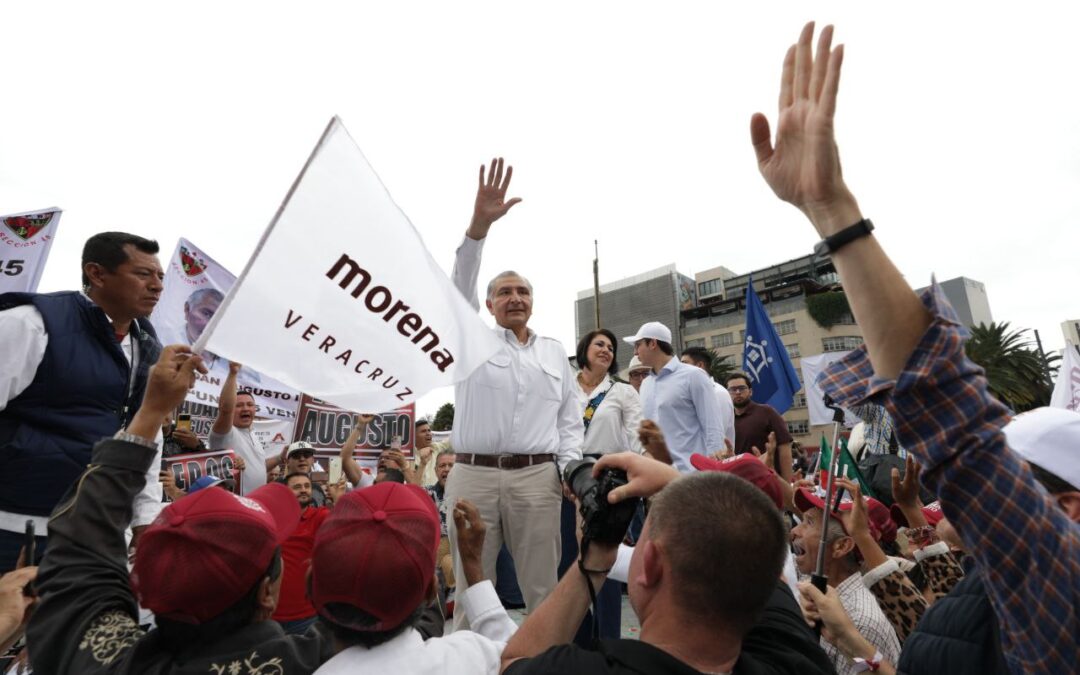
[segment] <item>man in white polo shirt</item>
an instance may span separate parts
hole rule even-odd
[[[640,390],[644,419],[655,421],[666,440],[673,464],[680,472],[691,472],[690,456],[695,453],[710,456],[725,449],[720,405],[711,379],[702,369],[681,362],[674,358],[671,330],[659,322],[650,322],[642,325],[635,336],[625,337],[624,341],[634,346],[635,354],[644,366],[651,368],[653,375],[642,382]]]
[[[231,449],[243,462],[241,490],[244,495],[266,484],[267,471],[282,461],[277,457],[266,458],[262,443],[254,436],[253,429],[257,408],[253,395],[246,392],[237,392],[237,376],[241,369],[241,363],[230,362],[228,375],[225,380],[219,399],[219,412],[209,436],[209,445],[212,450],[222,450]]]
[[[504,542],[512,555],[527,609],[534,610],[556,585],[560,552],[561,472],[571,460],[580,459],[584,426],[565,349],[557,340],[539,336],[526,326],[532,311],[532,286],[517,272],[500,272],[487,286],[486,308],[494,316],[501,349],[455,388],[455,412],[451,444],[456,452],[456,464],[446,483],[445,499],[452,504],[462,497],[475,504],[487,528],[482,557],[484,576],[494,579],[497,555]],[[483,165],[471,224],[456,254],[452,281],[476,310],[480,307],[477,291],[481,252],[491,225],[521,199],[504,200],[512,172],[508,166],[504,177],[502,159],[493,160],[486,178]],[[457,549],[456,528],[451,524],[450,536],[459,596],[465,579]],[[455,615],[455,627],[465,627],[464,616]]]

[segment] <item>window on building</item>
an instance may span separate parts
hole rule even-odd
[[[705,344],[705,338],[699,338],[686,341],[685,346],[686,348],[699,347],[704,348]]]
[[[800,352],[800,348],[798,344],[792,344],[788,345],[785,345],[789,358],[797,358],[801,356]]]
[[[795,395],[792,407],[794,409],[802,408],[806,408],[806,396],[805,392],[801,391]]]
[[[714,279],[698,284],[698,298],[702,297],[720,294],[722,290],[722,279]]]
[[[734,343],[733,333],[728,333],[711,336],[711,346],[713,349],[730,346]]]
[[[857,348],[863,344],[863,338],[859,336],[839,336],[835,337],[829,337],[823,338],[822,343],[824,352],[848,351]]]
[[[787,425],[789,433],[794,436],[799,435],[807,435],[809,432],[809,425],[808,420],[797,420],[793,421],[788,421]]]
[[[856,321],[851,313],[842,314],[836,321],[834,325],[856,325]]]
[[[740,332],[740,336],[739,340],[741,344],[745,344],[746,336],[746,330],[741,330]]]
[[[777,331],[778,335],[784,335],[794,333],[796,332],[796,322],[794,319],[790,319],[774,323],[774,325]]]

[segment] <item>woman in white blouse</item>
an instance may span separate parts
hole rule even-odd
[[[582,452],[585,457],[597,458],[604,454],[628,451],[643,452],[637,434],[641,419],[641,403],[637,391],[627,383],[613,379],[617,372],[616,349],[618,342],[613,334],[604,328],[587,333],[577,345],[576,359],[580,370],[577,376],[577,393],[582,411],[585,430]],[[597,618],[600,639],[616,639],[620,637],[621,619],[621,584],[610,580],[605,582],[597,595]],[[560,576],[577,561],[576,516],[574,504],[564,498],[562,516],[562,557],[559,569]],[[578,632],[575,642],[582,646],[591,647],[591,618],[587,616]]]

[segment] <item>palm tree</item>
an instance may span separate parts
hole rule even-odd
[[[733,357],[729,356],[719,356],[714,353],[714,358],[710,368],[709,373],[714,380],[726,386],[726,380],[729,375],[739,371],[739,369],[734,362]]]
[[[991,394],[1017,412],[1048,403],[1052,385],[1048,372],[1055,368],[1050,364],[1058,358],[1045,359],[1025,336],[1026,329],[1010,330],[1009,322],[998,323],[993,322],[972,327],[970,338],[965,345],[965,350],[969,358],[984,369]]]

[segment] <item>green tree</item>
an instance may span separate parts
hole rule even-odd
[[[431,425],[433,431],[448,431],[452,429],[454,414],[454,404],[449,402],[442,405],[438,410]]]
[[[1046,372],[1056,370],[1054,363],[1061,357],[1044,358],[1025,335],[1026,329],[1010,330],[1010,322],[994,323],[977,325],[971,329],[971,337],[965,345],[965,350],[969,358],[985,370],[989,389],[994,396],[1017,412],[1048,404],[1053,385]]]
[[[731,374],[740,371],[736,365],[732,356],[720,356],[715,354],[710,369],[710,374],[714,380],[725,386],[727,377]]]

